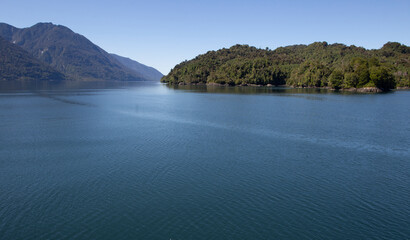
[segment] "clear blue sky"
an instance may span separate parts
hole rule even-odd
[[[244,0],[193,0],[189,1],[175,0],[126,1],[54,0],[41,1],[23,0],[2,0],[0,6],[0,21],[19,27],[29,27],[38,22],[51,22],[69,27],[74,31],[83,35],[107,51],[128,57],[156,68],[165,74],[176,64],[186,59],[190,59],[199,54],[240,43],[263,48],[268,47],[272,49],[282,46],[297,44],[307,44],[317,41],[335,42],[371,48],[379,48],[388,41],[397,41],[410,46],[410,0],[380,0],[310,1],[290,0],[286,1]]]

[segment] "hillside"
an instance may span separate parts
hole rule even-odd
[[[0,80],[42,80],[57,81],[65,79],[64,75],[46,64],[43,63],[21,48],[15,45],[0,37]]]
[[[129,58],[123,57],[115,54],[111,54],[111,56],[112,56],[123,65],[138,74],[141,74],[143,78],[153,81],[160,81],[160,80],[163,76],[163,74],[154,68],[147,66]]]
[[[57,70],[67,75],[70,79],[81,80],[109,80],[132,81],[146,80],[142,75],[125,67],[109,54],[83,36],[75,33],[66,27],[49,23],[39,23],[31,27],[19,29],[4,23],[0,23],[0,36],[13,43],[21,47],[28,52],[41,61],[48,64]]]
[[[210,51],[191,60],[183,62],[175,66],[168,75],[164,76],[161,81],[173,84],[206,84],[247,85],[251,84],[262,85],[285,85],[303,87],[355,88],[376,87],[385,90],[397,87],[410,87],[410,81],[409,75],[410,69],[410,47],[397,43],[387,43],[379,50],[369,50],[359,47],[340,44],[328,44],[324,42],[317,42],[309,45],[297,45],[277,48],[276,50],[260,49],[246,45],[235,45],[228,49],[223,49],[216,51]]]

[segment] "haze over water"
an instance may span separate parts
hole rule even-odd
[[[255,88],[182,87],[172,88],[159,84],[136,83],[116,86],[54,87],[29,86],[22,90],[1,86],[0,98],[0,239],[406,239],[410,237],[410,123],[410,91],[396,91],[385,94],[345,94],[314,90]]]

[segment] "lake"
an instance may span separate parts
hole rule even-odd
[[[64,85],[40,84],[9,86],[3,83],[0,94],[0,239],[274,239],[410,239],[410,91],[396,91],[385,94],[349,94],[322,90],[255,87],[203,87],[188,86],[170,87],[154,83],[139,83]]]

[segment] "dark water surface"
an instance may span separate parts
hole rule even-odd
[[[386,94],[342,94],[316,90],[253,88],[225,88],[187,87],[171,88],[158,84],[136,84],[85,86],[21,86],[1,87],[0,96],[0,239],[272,239],[410,239],[410,91],[398,91]]]

